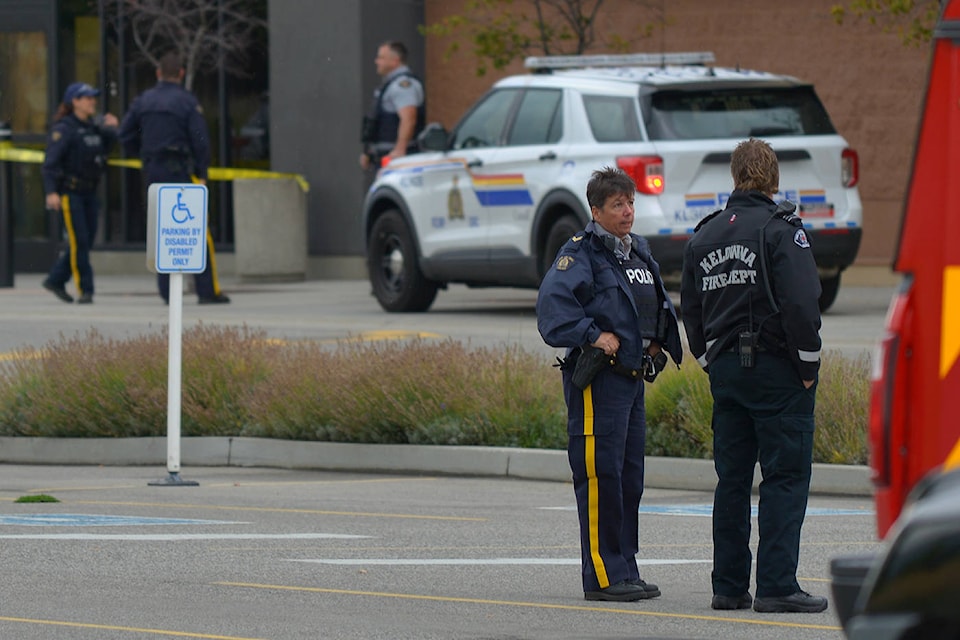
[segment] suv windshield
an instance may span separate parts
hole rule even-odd
[[[827,135],[837,133],[811,86],[780,88],[762,87],[703,90],[662,90],[644,98],[645,127],[651,140],[684,140],[688,139],[766,137],[808,135]]]

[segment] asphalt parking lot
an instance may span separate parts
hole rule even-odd
[[[610,639],[614,638],[817,639],[842,637],[832,608],[821,614],[758,614],[751,611],[717,612],[710,609],[710,493],[702,491],[648,490],[641,509],[641,575],[661,587],[661,598],[633,603],[585,602],[581,595],[575,504],[570,483],[528,480],[218,467],[183,468],[183,476],[199,483],[192,487],[151,486],[166,474],[164,467],[131,467],[0,465],[0,542],[5,576],[0,594],[0,637],[20,640],[61,639],[217,638],[227,640],[325,638],[350,639]],[[804,530],[799,578],[809,592],[828,594],[829,557],[877,548],[869,498],[813,496]],[[57,503],[16,503],[18,496],[41,494],[56,497]]]

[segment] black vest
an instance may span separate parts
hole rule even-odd
[[[656,283],[652,272],[644,261],[632,253],[629,259],[621,261],[621,265],[634,298],[638,311],[638,321],[640,333],[643,338],[650,339],[657,337],[657,324],[660,306]]]

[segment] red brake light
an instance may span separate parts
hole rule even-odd
[[[636,185],[638,192],[648,195],[661,195],[664,190],[664,178],[663,159],[658,156],[623,156],[617,158],[617,166],[629,175]]]
[[[381,168],[385,167],[390,163],[392,159],[390,155],[386,155],[381,158],[380,163]]]
[[[841,179],[843,186],[848,188],[856,186],[859,180],[859,161],[857,151],[847,148],[842,151],[841,158]]]

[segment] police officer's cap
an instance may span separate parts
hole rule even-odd
[[[81,82],[75,82],[68,86],[64,94],[63,102],[66,104],[70,104],[73,99],[85,97],[95,97],[100,95],[100,91],[89,84]]]

